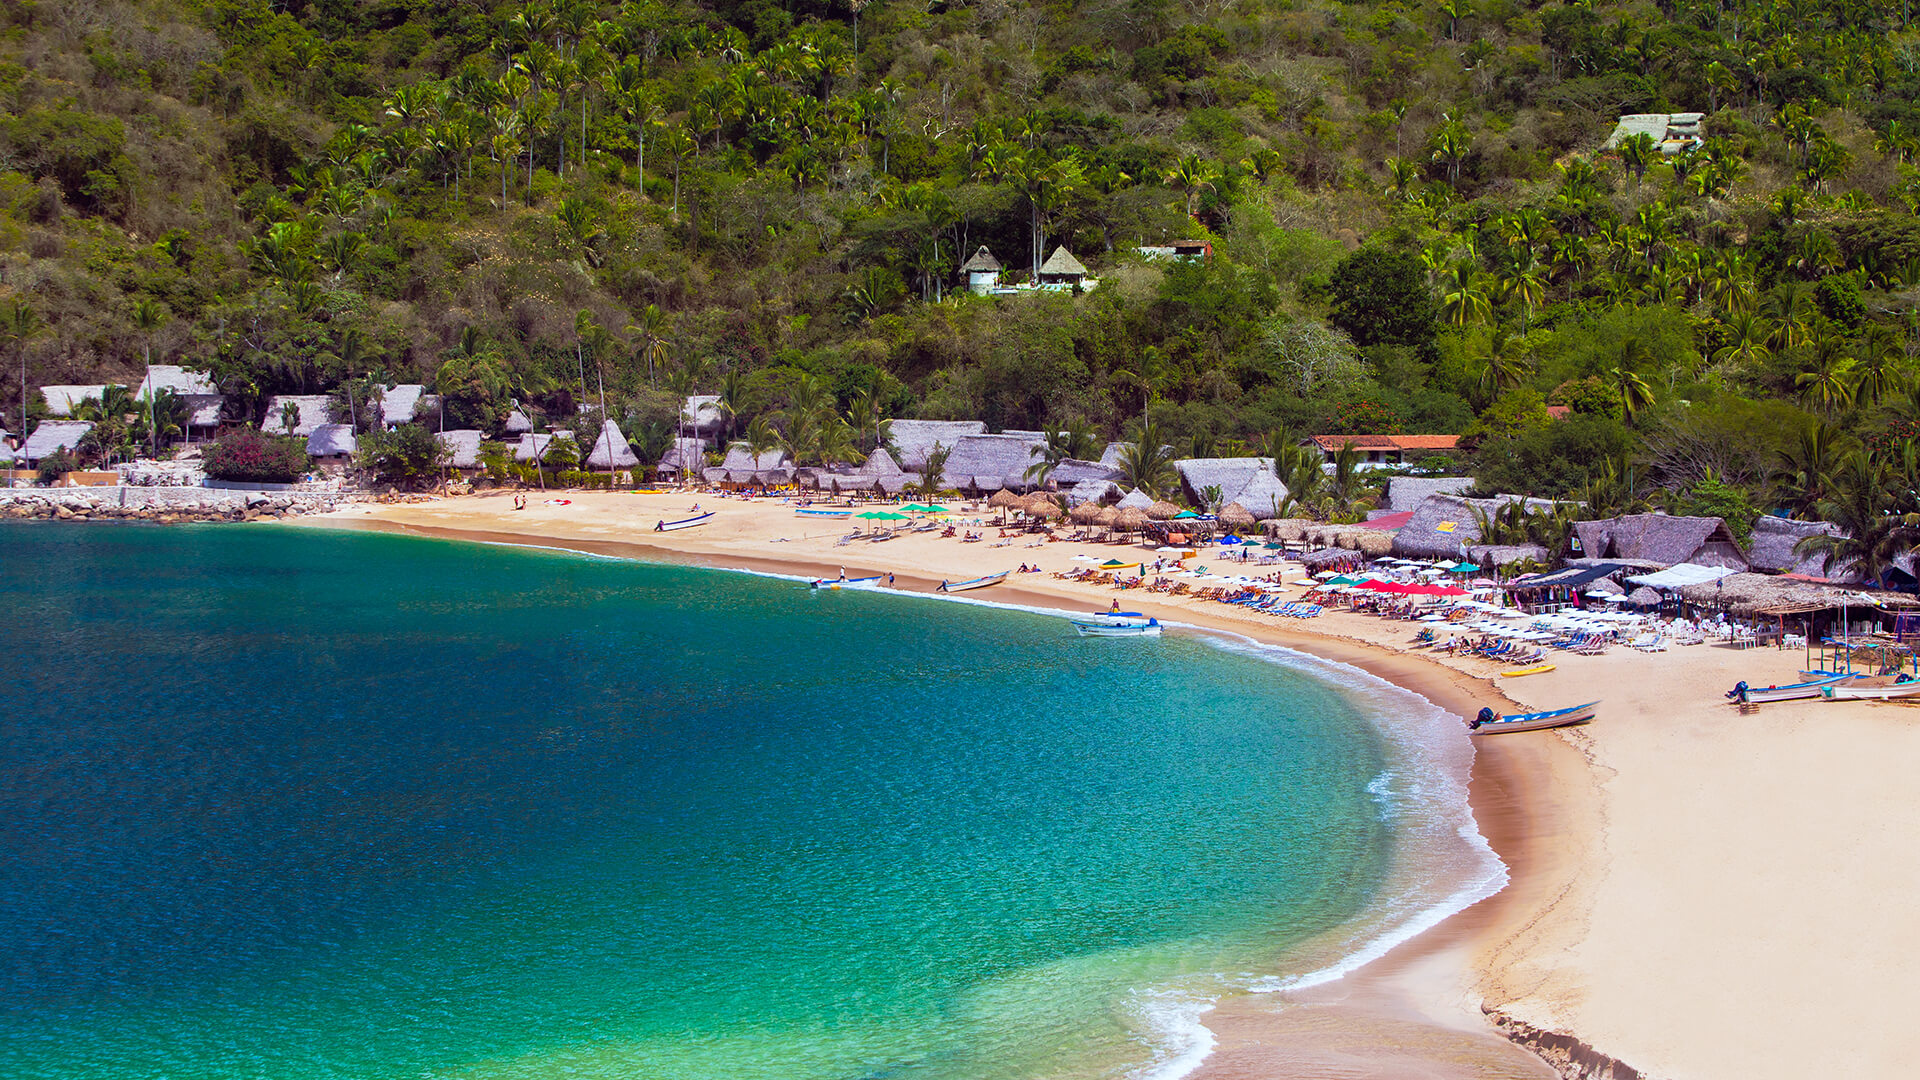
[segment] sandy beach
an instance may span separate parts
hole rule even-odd
[[[1487,1013],[1515,1031],[1540,1031],[1550,1057],[1612,1058],[1649,1077],[1901,1076],[1920,1042],[1898,1019],[1920,968],[1909,899],[1920,886],[1920,856],[1902,833],[1911,816],[1908,767],[1920,754],[1920,716],[1897,704],[1787,702],[1742,715],[1721,697],[1734,682],[1792,682],[1805,654],[1698,644],[1651,655],[1617,647],[1603,656],[1562,656],[1549,674],[1497,681],[1497,663],[1412,651],[1412,624],[1334,611],[1313,620],[1276,619],[1213,603],[1129,591],[1126,608],[1234,632],[1362,667],[1464,716],[1487,704],[1548,708],[1601,698],[1602,717],[1590,727],[1477,739],[1471,799],[1478,823],[1513,876],[1507,889],[1341,980],[1296,994],[1248,995],[1225,1000],[1204,1019],[1219,1041],[1196,1077],[1553,1077],[1546,1062],[1503,1038]],[[701,494],[531,493],[523,511],[505,493],[395,505],[361,504],[303,522],[531,544],[813,576],[893,573],[903,591],[1034,564],[1043,568],[982,594],[990,600],[1087,610],[1106,607],[1114,591],[1050,576],[1082,565],[1072,555],[1152,559],[1141,547],[998,539],[968,544],[929,533],[835,547],[849,521],[800,519],[788,504]],[[684,517],[694,502],[718,515],[704,528],[656,534],[654,522]]]

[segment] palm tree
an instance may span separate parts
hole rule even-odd
[[[1166,185],[1182,190],[1185,196],[1186,213],[1190,217],[1196,217],[1200,193],[1216,190],[1216,182],[1223,176],[1217,163],[1189,153],[1163,175]]]
[[[149,298],[144,298],[136,303],[133,312],[133,323],[143,334],[143,357],[150,377],[151,371],[151,347],[154,334],[165,321],[168,312],[165,306]],[[150,454],[157,457],[157,438],[156,418],[152,406],[154,395],[150,389],[148,396],[149,407],[148,423],[150,439]]]
[[[1712,355],[1713,362],[1720,363],[1732,360],[1747,364],[1768,358],[1772,354],[1766,343],[1772,335],[1772,329],[1758,316],[1749,312],[1733,316],[1727,323],[1728,343]]]
[[[1623,166],[1634,178],[1636,190],[1649,167],[1659,157],[1659,150],[1651,135],[1641,132],[1632,135],[1621,141],[1617,147]]]
[[[43,324],[36,310],[17,295],[0,307],[0,337],[4,337],[14,347],[20,367],[20,413],[18,419],[22,437],[26,436],[28,387],[26,342],[41,332]]]
[[[1462,260],[1453,265],[1446,273],[1442,288],[1441,312],[1443,317],[1450,325],[1464,326],[1485,320],[1489,316],[1491,306],[1486,283],[1477,266],[1472,261]]]
[[[1836,472],[1830,493],[1813,504],[1815,516],[1839,528],[1839,535],[1815,534],[1796,543],[1794,553],[1823,555],[1823,569],[1829,574],[1837,567],[1850,567],[1867,581],[1880,585],[1898,557],[1912,550],[1920,537],[1920,513],[1913,512],[1910,503],[1896,494],[1885,466],[1864,450],[1856,450],[1846,455]]]
[[[1494,328],[1483,363],[1481,386],[1492,398],[1518,386],[1533,373],[1533,366],[1526,356],[1524,338],[1511,335],[1503,328]]]
[[[1471,137],[1465,125],[1449,116],[1432,138],[1430,160],[1446,169],[1449,186],[1457,186],[1460,168],[1471,151]]]
[[[1824,420],[1814,419],[1798,431],[1793,445],[1779,453],[1772,477],[1778,498],[1797,512],[1806,512],[1829,494],[1834,474],[1851,442],[1838,428]]]
[[[1126,484],[1158,498],[1170,491],[1178,479],[1173,466],[1175,456],[1157,425],[1143,422],[1136,426],[1133,437],[1129,444],[1123,447],[1119,455],[1118,466]]]
[[[283,402],[279,417],[284,428],[286,435],[290,437],[294,435],[299,425],[301,418],[301,409],[297,402],[290,400]]]
[[[628,325],[627,331],[635,336],[637,344],[636,359],[647,366],[649,388],[653,385],[656,364],[664,364],[666,360],[666,336],[670,318],[655,304],[650,303],[640,313],[637,321]]]
[[[1637,412],[1653,404],[1654,398],[1651,389],[1635,370],[1638,365],[1648,358],[1647,349],[1635,338],[1628,338],[1623,345],[1619,362],[1608,374],[1620,396],[1626,426],[1631,430]]]

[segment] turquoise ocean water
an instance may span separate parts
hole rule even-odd
[[[1057,617],[881,594],[813,594],[784,579],[472,544],[273,527],[158,528],[33,523],[0,525],[0,596],[8,623],[0,676],[0,1076],[43,1077],[928,1078],[1175,1075],[1206,1048],[1200,1010],[1222,989],[1271,989],[1359,957],[1488,889],[1497,874],[1461,808],[1459,743],[1430,737],[1441,722],[1390,691],[1266,651],[1185,634],[1152,640],[1077,639]]]

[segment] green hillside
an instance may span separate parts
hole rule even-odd
[[[0,282],[27,385],[133,380],[147,357],[212,369],[236,418],[259,413],[267,396],[407,380],[437,383],[463,425],[496,426],[517,398],[559,423],[600,383],[644,453],[663,448],[680,392],[724,393],[738,427],[791,436],[804,458],[835,452],[828,411],[985,419],[997,429],[1082,425],[1115,438],[1144,413],[1182,450],[1228,452],[1307,432],[1466,432],[1485,486],[1560,495],[1611,477],[1604,502],[1739,498],[1811,507],[1861,446],[1855,470],[1909,470],[1917,293],[1920,46],[1904,6],[1819,2],[1440,4],[1142,0],[681,4],[149,3],[10,2],[0,58]],[[1061,244],[1087,264],[1099,285],[1080,294],[955,295],[958,265],[986,245],[1018,283]],[[1706,112],[1702,146],[1670,158],[1644,140],[1600,150],[1621,112]],[[1212,241],[1207,261],[1148,261],[1135,250],[1185,237]]]

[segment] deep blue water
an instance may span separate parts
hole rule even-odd
[[[0,608],[8,619],[0,671],[0,1077],[969,1077],[1124,1074],[1155,1058],[1159,995],[1199,974],[1271,970],[1290,945],[1353,916],[1381,883],[1391,840],[1366,786],[1381,773],[1381,752],[1350,701],[1304,674],[1190,639],[1079,639],[1057,618],[885,595],[810,592],[778,579],[478,545],[294,528],[0,524]]]

